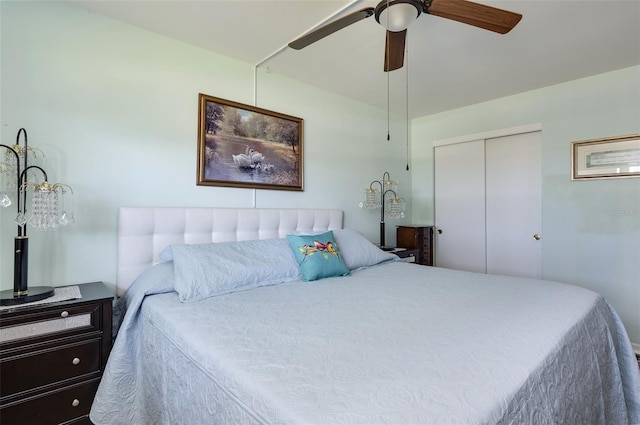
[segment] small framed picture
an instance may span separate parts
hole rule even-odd
[[[571,156],[572,180],[640,177],[640,134],[572,142],[571,147]]]
[[[199,93],[198,147],[197,180],[198,185],[303,191],[303,119]]]

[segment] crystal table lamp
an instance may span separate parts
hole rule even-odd
[[[60,226],[74,222],[73,205],[68,212],[65,206],[65,196],[67,192],[73,194],[72,188],[62,183],[51,184],[44,169],[37,165],[28,165],[29,159],[36,160],[38,156],[42,156],[41,151],[29,148],[26,129],[22,128],[18,132],[15,146],[0,145],[6,151],[4,158],[0,156],[0,206],[7,208],[14,203],[8,193],[15,190],[15,201],[17,208],[17,214],[15,219],[18,229],[14,244],[14,289],[0,292],[0,305],[16,305],[46,299],[54,294],[54,288],[48,286],[28,287],[28,247],[27,224],[37,230],[55,230]],[[29,191],[33,192],[31,197],[32,203],[31,214],[26,213],[27,196]],[[24,138],[24,146],[20,145],[21,134]],[[41,179],[36,179],[36,174],[42,174]]]
[[[405,200],[397,195],[397,182],[391,179],[388,172],[384,172],[382,180],[375,180],[371,182],[369,188],[365,189],[364,194],[364,202],[359,203],[361,208],[370,209],[376,209],[380,208],[380,247],[382,250],[389,248],[385,246],[385,214],[394,219],[403,218],[405,213]],[[375,186],[379,186],[379,190]]]

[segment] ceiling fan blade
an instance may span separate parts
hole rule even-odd
[[[508,33],[521,20],[522,15],[512,12],[480,4],[465,0],[433,0],[427,10],[429,14],[453,20],[502,34]]]
[[[387,72],[402,68],[404,64],[405,43],[407,30],[397,32],[386,31],[386,37],[385,54],[384,71]]]
[[[304,35],[289,43],[289,47],[299,50],[329,35],[354,23],[371,16],[374,14],[374,8],[366,8],[352,13],[327,24]]]

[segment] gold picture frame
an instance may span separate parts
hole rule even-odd
[[[585,180],[619,178],[640,177],[640,134],[622,136],[571,142],[571,180]]]
[[[197,180],[197,185],[303,191],[303,119],[296,117],[228,100],[207,95],[200,93],[199,98]]]

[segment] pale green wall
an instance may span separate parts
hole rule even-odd
[[[617,71],[574,81],[414,120],[412,124],[413,216],[415,222],[433,223],[433,141],[533,123],[542,123],[543,229],[543,278],[576,284],[599,292],[610,302],[621,316],[633,341],[640,342],[640,178],[587,181],[570,181],[570,143],[574,141],[640,133],[640,66]]]
[[[25,2],[1,1],[1,6],[1,141],[13,145],[19,127],[27,128],[30,145],[42,149],[47,154],[47,168],[51,181],[69,183],[75,191],[77,224],[50,234],[30,231],[30,283],[59,285],[101,280],[112,286],[115,282],[116,262],[117,211],[119,206],[190,206],[253,207],[273,207],[339,208],[345,210],[345,225],[365,233],[373,242],[378,240],[378,215],[357,207],[363,189],[387,170],[408,189],[411,175],[406,172],[406,123],[398,118],[391,120],[397,142],[387,142],[387,113],[260,69],[259,73],[257,106],[304,118],[304,192],[196,186],[197,101],[199,92],[247,104],[254,104],[254,65],[243,63],[58,2]],[[1,289],[11,289],[15,208],[0,209]],[[394,243],[394,223],[389,224],[387,236]]]

